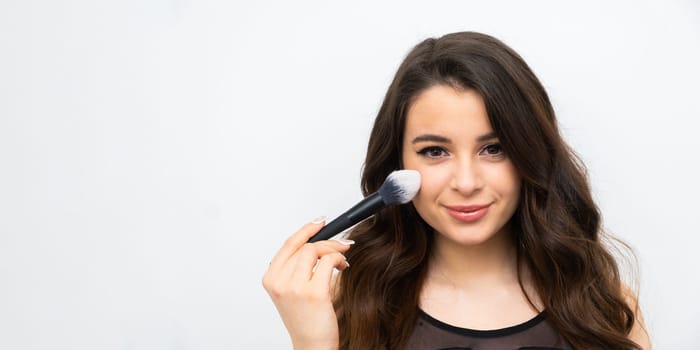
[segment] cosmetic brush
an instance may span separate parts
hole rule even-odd
[[[330,222],[326,225],[315,235],[310,238],[308,242],[314,242],[328,239],[367,218],[386,206],[404,204],[412,200],[420,188],[421,177],[419,172],[414,170],[397,170],[389,174],[377,192],[369,195],[347,211]]]

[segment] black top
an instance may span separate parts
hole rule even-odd
[[[505,328],[493,330],[476,330],[457,327],[444,323],[432,317],[423,311],[419,309],[419,317],[407,347],[408,350],[573,350],[572,346],[546,321],[546,313],[542,312],[532,319],[521,324]]]

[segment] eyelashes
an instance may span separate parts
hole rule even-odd
[[[448,155],[447,151],[444,148],[436,146],[430,146],[422,149],[417,152],[419,154],[427,158],[434,159],[436,159],[444,157]]]
[[[417,154],[429,159],[439,159],[444,158],[449,156],[451,154],[444,147],[440,146],[427,146],[417,151]],[[485,156],[496,160],[504,158],[505,154],[502,145],[498,143],[485,144],[479,151],[478,154],[481,156]]]
[[[504,151],[503,148],[500,143],[495,143],[493,144],[489,144],[484,146],[480,152],[480,154],[484,153],[482,154],[492,157],[500,157],[504,155]]]

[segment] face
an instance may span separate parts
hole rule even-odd
[[[439,84],[426,90],[416,97],[408,110],[403,143],[402,157],[404,168],[419,170],[422,180],[420,190],[412,202],[420,215],[436,232],[438,237],[447,239],[461,245],[475,245],[485,242],[498,234],[507,234],[504,228],[518,206],[521,180],[508,156],[503,151],[490,123],[482,97],[473,90],[463,90]]]

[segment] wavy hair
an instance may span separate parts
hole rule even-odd
[[[407,111],[413,99],[430,86],[445,85],[477,91],[483,98],[491,125],[522,179],[520,202],[512,219],[519,258],[531,271],[533,282],[547,312],[549,321],[574,347],[589,349],[640,349],[627,336],[634,324],[634,311],[626,304],[616,260],[601,241],[600,213],[592,198],[583,165],[561,137],[553,109],[545,89],[523,59],[509,47],[491,36],[473,32],[462,32],[425,40],[411,50],[399,68],[388,90],[374,123],[369,142],[361,182],[364,195],[377,191],[388,174],[401,167],[401,151]],[[335,302],[339,323],[341,349],[399,349],[405,346],[416,322],[420,289],[426,277],[429,252],[432,248],[433,229],[421,219],[412,204],[385,209],[356,227],[349,235],[358,245],[346,254],[352,268],[343,272]]]

